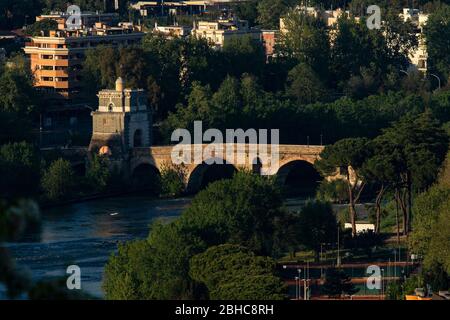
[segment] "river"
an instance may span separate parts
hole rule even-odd
[[[26,235],[21,242],[5,244],[15,259],[17,264],[28,269],[34,281],[59,276],[65,276],[67,266],[74,264],[79,266],[81,270],[81,281],[83,290],[96,297],[103,297],[101,286],[103,268],[111,253],[115,251],[119,242],[147,237],[149,230],[149,226],[154,219],[173,219],[180,215],[182,210],[192,201],[187,198],[164,200],[159,200],[143,197],[132,197],[126,196],[85,202],[43,210],[40,230]],[[4,288],[0,288],[0,297],[5,298]]]

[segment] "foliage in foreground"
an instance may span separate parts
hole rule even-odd
[[[282,281],[274,275],[276,264],[274,260],[268,257],[257,256],[252,252],[246,248],[235,245],[227,244],[211,247],[204,252],[193,257],[190,261],[190,274],[193,279],[204,284],[208,290],[210,299],[219,300],[245,300],[249,299],[262,300],[280,300],[285,298],[285,288]]]
[[[258,257],[254,254],[265,256],[276,254],[278,246],[285,242],[281,231],[284,227],[282,222],[286,213],[281,207],[282,203],[279,189],[275,185],[273,180],[245,172],[239,172],[230,180],[223,180],[211,184],[194,198],[191,205],[176,221],[166,224],[158,222],[153,224],[147,240],[131,242],[121,245],[117,254],[112,256],[106,266],[103,285],[107,299],[189,299],[205,297],[230,297],[231,292],[244,290],[246,298],[264,298],[257,291],[266,292],[278,287],[272,293],[272,298],[280,297],[281,289],[277,286],[278,280],[268,272],[255,272],[255,282],[260,288],[256,290],[251,283],[234,281],[222,283],[214,288],[196,280],[205,279],[197,273],[190,274],[190,262],[193,257],[211,247],[227,243],[233,245],[247,247],[240,252],[241,258],[245,256],[250,265],[270,266],[270,258]],[[206,258],[211,252],[201,257]]]

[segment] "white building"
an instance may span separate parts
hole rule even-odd
[[[194,24],[194,27],[191,32],[192,36],[199,38],[206,38],[210,44],[217,48],[221,48],[232,38],[247,36],[250,36],[253,40],[261,41],[261,30],[257,29],[249,28],[248,21],[235,18],[231,19],[220,19],[213,22],[205,21],[201,21]]]
[[[426,74],[427,68],[427,62],[428,56],[425,38],[423,33],[423,29],[426,24],[428,20],[428,14],[421,13],[418,9],[412,9],[404,8],[402,13],[400,15],[404,22],[410,21],[417,29],[416,35],[418,39],[418,45],[417,49],[412,52],[410,56],[411,65],[416,69]]]

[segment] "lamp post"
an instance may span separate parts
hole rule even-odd
[[[340,238],[339,240],[340,236],[340,227],[338,223],[337,238],[337,265],[339,268],[340,264]]]
[[[299,268],[297,269],[298,273],[298,300],[300,300],[301,294],[301,274],[302,270]]]
[[[321,271],[321,278],[323,278],[323,264],[322,266],[323,260],[323,243],[320,244],[321,248],[320,255]]]
[[[441,89],[441,82],[440,77],[435,74],[431,73],[428,74],[434,77],[438,80],[438,89]]]

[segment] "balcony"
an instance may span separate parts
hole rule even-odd
[[[40,69],[36,71],[36,73],[37,75],[43,77],[68,77],[68,71],[66,70],[46,70]]]
[[[68,89],[69,87],[69,82],[67,81],[50,81],[38,80],[36,83],[36,87],[49,87],[59,89]]]

